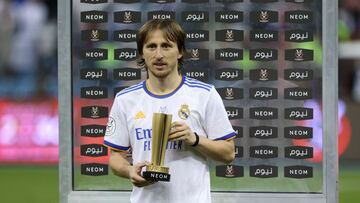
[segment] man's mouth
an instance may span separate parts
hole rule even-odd
[[[155,66],[165,66],[166,64],[167,63],[159,62],[158,63],[154,63]]]

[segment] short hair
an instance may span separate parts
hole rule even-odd
[[[184,30],[182,28],[175,20],[169,19],[154,19],[147,22],[139,29],[138,33],[137,44],[137,48],[139,53],[139,57],[137,61],[137,63],[141,68],[145,68],[147,69],[145,62],[145,60],[141,57],[143,54],[143,47],[147,40],[150,33],[156,30],[161,30],[165,36],[165,38],[171,41],[176,43],[178,47],[179,53],[183,54],[183,55],[178,61],[179,69],[183,62],[183,58],[186,52],[185,43],[186,34]]]

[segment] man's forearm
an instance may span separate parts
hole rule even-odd
[[[126,178],[127,178],[131,177],[129,175],[131,165],[130,164],[124,157],[124,156],[121,152],[111,151],[110,157],[109,160],[109,165],[115,175]]]
[[[211,140],[205,137],[199,136],[199,144],[195,147],[194,147],[196,151],[200,152],[201,154],[214,160],[219,161],[226,163],[229,163],[233,161],[235,157],[235,149],[233,140],[223,141],[225,140],[216,140],[218,141]]]
[[[204,136],[199,136],[191,130],[189,126],[184,122],[173,122],[171,126],[169,137],[169,141],[173,141],[182,140],[186,144],[190,146],[195,144],[198,142],[195,140],[199,139],[198,144],[193,148],[199,152],[203,155],[212,159],[223,162],[228,163],[232,162],[235,157],[235,149],[233,140],[211,140]]]

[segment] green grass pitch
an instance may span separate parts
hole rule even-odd
[[[22,165],[10,166],[0,165],[0,202],[13,203],[55,203],[59,202],[58,171],[57,166],[28,166]],[[339,185],[340,191],[340,203],[357,203],[360,199],[360,164],[346,164],[340,166],[340,181]]]

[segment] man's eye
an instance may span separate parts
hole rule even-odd
[[[149,45],[145,46],[148,48],[156,48],[156,45],[151,44]]]
[[[169,44],[165,44],[161,47],[166,48],[170,48],[172,46]]]

